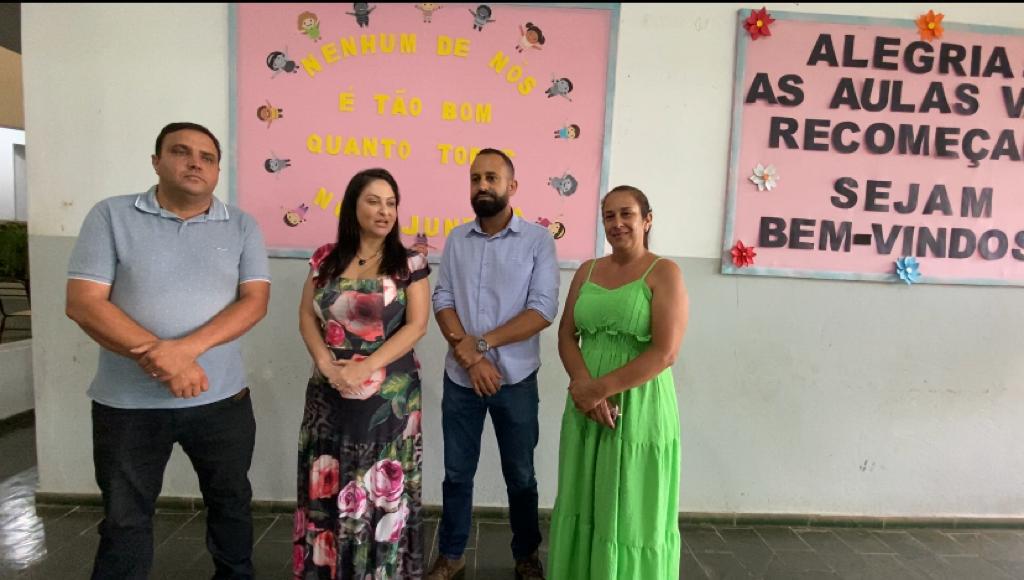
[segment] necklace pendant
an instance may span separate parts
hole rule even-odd
[[[359,258],[358,261],[358,265],[361,266],[365,265],[365,264],[367,260],[365,259]]]

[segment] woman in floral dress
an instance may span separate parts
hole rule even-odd
[[[399,191],[394,178],[384,169],[369,169],[356,174],[348,185],[342,203],[336,244],[326,244],[313,254],[300,305],[300,333],[316,366],[307,386],[305,407],[299,438],[297,508],[295,516],[293,559],[296,579],[347,579],[418,578],[422,575],[424,550],[421,512],[421,405],[419,365],[412,348],[426,331],[429,309],[428,265],[424,256],[406,249],[400,241],[397,214]]]

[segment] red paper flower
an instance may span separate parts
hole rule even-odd
[[[744,246],[743,241],[737,241],[736,245],[732,248],[731,253],[733,262],[736,267],[744,267],[753,265],[756,254],[753,247]]]
[[[756,40],[761,36],[770,36],[771,34],[768,26],[775,21],[767,12],[766,7],[762,7],[759,11],[753,11],[744,23],[744,27],[748,32],[752,40]]]
[[[937,38],[941,38],[944,31],[941,25],[944,14],[940,13],[936,14],[930,9],[927,14],[922,14],[916,21],[920,36],[922,40],[930,42]]]

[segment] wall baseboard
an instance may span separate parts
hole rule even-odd
[[[771,514],[737,513],[679,512],[679,522],[683,525],[712,525],[732,527],[745,527],[767,525],[816,528],[839,527],[886,529],[925,528],[963,529],[1024,529],[1024,517],[898,517],[827,515],[819,514]],[[35,497],[38,505],[69,505],[102,506],[101,496],[97,494],[69,494],[38,492]],[[160,497],[157,502],[157,509],[164,511],[197,511],[203,509],[202,498]],[[292,514],[296,503],[288,501],[266,501],[258,500],[252,502],[253,512],[259,514]],[[473,518],[484,520],[508,520],[508,509],[501,507],[474,507]],[[441,505],[423,505],[423,515],[428,518],[439,518],[441,514]],[[541,521],[550,521],[551,509],[541,508],[539,512]]]

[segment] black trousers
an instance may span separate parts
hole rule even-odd
[[[166,466],[175,443],[180,444],[196,471],[207,512],[207,544],[215,565],[215,579],[253,579],[252,551],[253,527],[250,506],[252,492],[248,476],[255,440],[255,423],[248,388],[237,395],[211,404],[182,409],[119,409],[92,402],[94,461],[96,480],[102,492],[105,516],[99,527],[101,538],[92,575],[93,580],[148,579],[153,559],[153,517]]]

